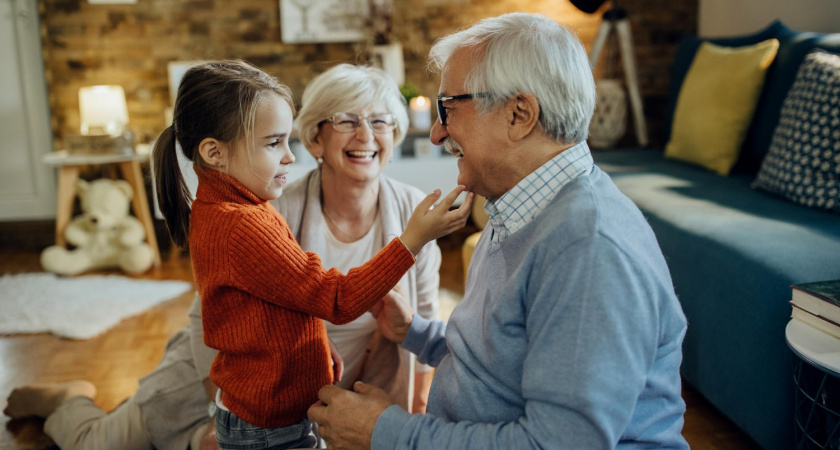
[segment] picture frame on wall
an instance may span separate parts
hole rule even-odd
[[[183,77],[190,68],[203,62],[199,60],[187,60],[185,61],[170,61],[167,65],[167,70],[170,100],[170,106],[165,109],[164,114],[164,119],[167,126],[173,123],[174,106],[176,101],[178,88]]]
[[[177,96],[177,92],[181,81],[186,72],[193,67],[203,62],[199,60],[186,60],[182,61],[172,61],[168,62],[167,67],[168,83],[171,105],[174,106]]]
[[[369,49],[370,60],[369,62],[372,66],[380,68],[384,70],[396,81],[398,85],[402,85],[405,81],[404,59],[401,43],[390,43],[392,44],[374,46]]]
[[[281,36],[283,43],[316,43],[339,42],[357,42],[365,39],[365,25],[369,16],[369,7],[366,0],[280,0],[280,10]]]

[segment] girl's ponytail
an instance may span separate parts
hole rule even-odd
[[[180,248],[185,248],[188,244],[188,240],[190,224],[191,196],[179,166],[174,128],[170,126],[162,132],[155,144],[153,152],[154,174],[158,205],[164,217],[171,239]]]

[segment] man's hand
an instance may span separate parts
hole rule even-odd
[[[199,445],[199,450],[220,450],[220,447],[216,439],[215,420],[211,418],[206,431],[200,440]]]
[[[376,318],[381,333],[385,337],[395,343],[400,344],[404,341],[409,330],[413,316],[413,311],[398,289],[394,288],[379,302],[375,304],[371,310],[372,315]]]
[[[328,449],[370,449],[372,436],[376,422],[383,411],[393,404],[388,395],[381,389],[358,381],[353,385],[354,393],[334,386],[325,386],[319,392],[319,402],[311,406],[308,412],[309,419],[318,424],[318,432],[327,441]]]

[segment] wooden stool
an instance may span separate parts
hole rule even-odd
[[[604,46],[611,31],[615,30],[617,34],[626,82],[628,88],[636,135],[640,147],[646,147],[649,143],[646,123],[644,116],[642,100],[637,73],[632,41],[632,36],[630,24],[626,10],[614,7],[604,13],[603,18],[590,55],[590,64],[594,70]]]
[[[149,160],[149,154],[113,154],[91,155],[72,155],[64,151],[45,154],[42,161],[46,164],[58,166],[56,233],[56,244],[60,246],[66,246],[64,231],[71,218],[76,191],[76,185],[82,167],[89,165],[116,165],[122,176],[131,186],[134,192],[132,203],[134,214],[143,225],[145,231],[147,243],[152,247],[154,254],[154,266],[158,267],[162,263],[153,223],[148,204],[140,163]]]

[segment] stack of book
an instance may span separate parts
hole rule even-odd
[[[840,339],[840,280],[796,284],[791,286],[792,290],[792,318],[808,325],[834,337]]]

